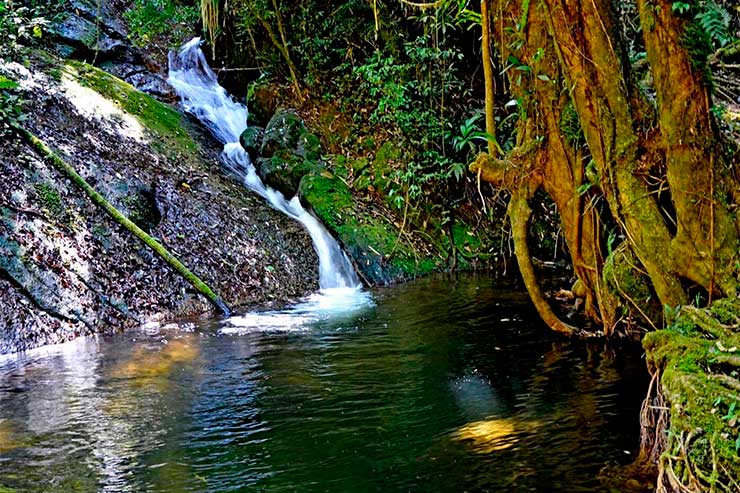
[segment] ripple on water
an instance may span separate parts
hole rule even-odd
[[[604,491],[597,474],[607,463],[624,464],[637,444],[639,403],[647,383],[639,348],[608,353],[596,343],[563,342],[549,334],[535,318],[526,298],[483,277],[429,279],[359,297],[320,295],[287,309],[201,323],[194,330],[156,329],[83,344],[77,349],[3,363],[0,375],[0,487],[29,491],[297,491]]]

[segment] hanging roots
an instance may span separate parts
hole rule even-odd
[[[218,31],[219,7],[219,0],[201,0],[200,4],[201,10],[201,15],[204,31],[206,32],[211,49],[213,58],[215,58],[215,44]]]

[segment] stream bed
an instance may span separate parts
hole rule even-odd
[[[349,491],[544,491],[553,492],[608,491],[603,468],[631,463],[639,443],[639,406],[649,382],[640,346],[606,347],[603,342],[565,341],[547,331],[519,285],[481,275],[433,277],[396,287],[332,297],[318,297],[287,310],[138,330],[109,338],[84,339],[59,347],[0,360],[0,492],[58,492]]]

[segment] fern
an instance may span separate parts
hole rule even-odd
[[[713,43],[715,43],[722,47],[730,43],[734,39],[730,32],[730,24],[731,18],[729,12],[724,8],[715,2],[711,1],[706,3],[702,12],[698,13],[695,17],[701,27],[707,34]]]

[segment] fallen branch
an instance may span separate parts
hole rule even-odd
[[[53,151],[40,139],[24,128],[19,126],[14,126],[15,131],[27,140],[37,151],[50,160],[57,169],[65,174],[78,186],[83,189],[93,202],[105,210],[114,220],[134,234],[171,266],[199,292],[207,298],[226,316],[230,315],[230,310],[221,298],[206,284],[194,274],[162,245],[120,212],[98,192],[66,162]]]

